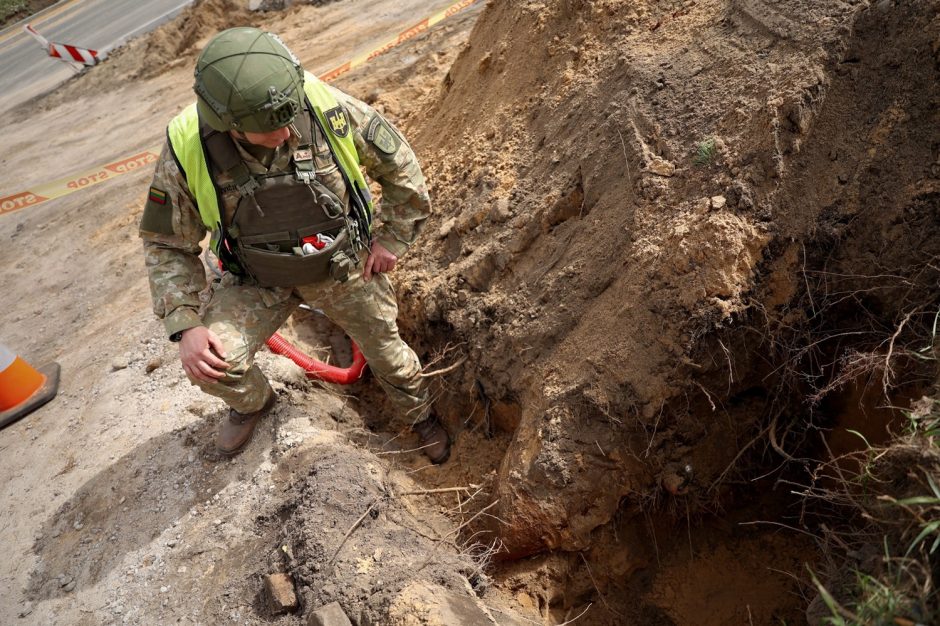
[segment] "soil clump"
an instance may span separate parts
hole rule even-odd
[[[438,206],[455,207],[432,218],[429,227],[438,240],[424,239],[400,279],[406,320],[419,338],[462,347],[468,364],[450,379],[442,401],[452,424],[512,435],[488,484],[498,501],[497,521],[477,528],[498,538],[508,559],[548,551],[583,555],[603,545],[604,555],[569,572],[563,589],[599,570],[612,575],[576,600],[545,594],[538,607],[560,618],[606,588],[614,596],[638,590],[633,574],[683,549],[685,568],[699,560],[710,514],[776,487],[759,476],[808,482],[813,463],[798,458],[829,460],[827,451],[806,439],[816,429],[854,430],[859,423],[839,424],[829,405],[856,379],[869,388],[862,419],[871,430],[899,415],[875,416],[877,405],[906,406],[930,390],[937,362],[912,358],[913,347],[929,344],[938,300],[936,198],[938,17],[931,3],[857,2],[801,3],[787,7],[759,1],[613,3],[600,0],[489,5],[414,141],[429,162]],[[741,588],[711,623],[723,623],[745,603],[755,623],[799,619],[798,608],[778,600],[797,586],[784,580],[775,594]],[[608,602],[584,619],[589,623],[642,622],[634,596],[624,604]],[[801,554],[812,565],[810,544],[772,547],[772,533],[754,533],[767,544],[754,569]],[[690,614],[641,585],[645,600],[682,624]],[[686,518],[650,547],[671,516]],[[682,536],[701,514],[706,529]],[[632,526],[609,545],[601,536]],[[654,590],[670,575],[665,567],[652,580]],[[801,525],[785,516],[764,522]],[[709,562],[720,572],[720,549]],[[897,55],[899,40],[911,54]]]

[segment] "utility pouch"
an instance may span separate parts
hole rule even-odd
[[[330,274],[333,279],[340,283],[345,283],[355,271],[359,260],[355,258],[355,252],[338,251],[332,256],[330,266]]]
[[[336,236],[332,243],[309,254],[301,255],[271,250],[264,245],[239,245],[239,253],[243,266],[249,269],[251,275],[262,287],[291,287],[323,281],[333,276],[334,258],[341,257],[349,258],[346,253],[349,248],[348,236],[344,228]]]

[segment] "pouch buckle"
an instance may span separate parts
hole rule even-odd
[[[249,177],[245,182],[240,184],[238,183],[235,184],[236,188],[241,196],[244,197],[254,196],[254,193],[260,188],[260,184],[253,177]]]

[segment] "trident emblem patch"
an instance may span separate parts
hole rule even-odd
[[[340,107],[336,107],[325,112],[324,114],[330,126],[330,129],[334,135],[341,138],[345,137],[349,131],[349,123],[345,111]]]

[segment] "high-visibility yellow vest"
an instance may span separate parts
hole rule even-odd
[[[221,193],[210,173],[200,134],[199,121],[195,102],[172,119],[167,129],[168,138],[176,159],[182,170],[204,224],[212,233],[211,247],[218,256],[224,230],[221,218]],[[357,188],[347,189],[351,202],[355,202],[357,194],[363,200],[371,222],[372,203],[368,193],[368,186],[361,171],[359,159],[349,125],[349,120],[345,120],[345,132],[341,135],[336,132],[344,128],[335,124],[336,117],[327,118],[326,113],[335,111],[340,106],[324,84],[310,73],[305,72],[304,90],[346,180]]]

